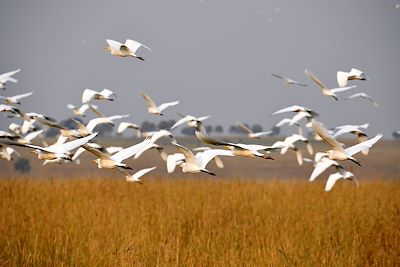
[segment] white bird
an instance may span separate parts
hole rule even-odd
[[[228,150],[214,149],[207,150],[203,152],[197,154],[197,158],[190,149],[187,148],[176,143],[171,143],[177,147],[179,151],[184,155],[184,161],[179,162],[179,166],[182,168],[182,172],[187,173],[196,173],[203,172],[212,175],[216,174],[206,169],[206,165],[216,156],[234,156],[233,152]],[[167,166],[168,164],[168,158],[167,160]]]
[[[113,55],[121,57],[134,57],[143,61],[144,61],[144,58],[137,55],[136,56],[136,51],[142,46],[147,49],[151,51],[152,50],[148,47],[136,41],[129,39],[126,40],[124,44],[121,43],[117,41],[109,39],[106,40],[109,46],[105,48],[108,51]]]
[[[127,122],[121,122],[118,127],[117,130],[117,134],[121,134],[126,130],[130,128],[138,131],[138,137],[140,137],[141,131],[141,129],[139,125],[133,123]]]
[[[261,137],[262,136],[267,135],[271,135],[272,131],[268,131],[254,132],[248,127],[242,123],[238,122],[238,126],[244,130],[247,134],[247,137],[253,139],[257,139]]]
[[[8,146],[7,146],[0,144],[0,158],[5,159],[8,161],[14,160],[12,156],[14,153],[18,155],[20,154],[14,149]]]
[[[349,71],[351,72],[338,71],[337,74],[337,80],[339,87],[344,87],[346,86],[348,81],[351,80],[368,80],[368,78],[364,72],[360,70],[353,68]]]
[[[333,129],[338,131],[333,134],[334,139],[335,138],[346,133],[350,133],[356,136],[357,138],[358,143],[361,143],[367,140],[368,137],[367,134],[362,131],[361,128],[365,129],[368,128],[369,124],[367,122],[366,124],[360,125],[345,125],[336,127]],[[368,155],[369,151],[369,148],[366,148],[360,152],[365,155]]]
[[[271,75],[275,77],[283,80],[288,84],[290,84],[302,86],[304,87],[308,85],[307,84],[301,83],[297,81],[290,79],[286,77],[281,76],[276,74],[271,73]]]
[[[0,112],[8,112],[12,114],[20,116],[21,115],[21,111],[18,109],[10,105],[0,104]]]
[[[358,182],[354,174],[344,169],[339,168],[339,171],[330,175],[328,178],[325,188],[326,193],[327,192],[330,191],[335,184],[339,179],[348,179],[353,180],[358,186]]]
[[[224,168],[224,164],[222,160],[219,156],[215,156],[213,159],[215,164],[218,168]],[[196,158],[198,154],[211,149],[210,147],[197,147],[192,150],[197,152],[196,154]]]
[[[145,140],[137,144],[131,146],[122,150],[111,156],[108,155],[100,151],[100,150],[87,145],[83,146],[85,149],[95,155],[97,159],[93,161],[98,164],[98,168],[116,169],[114,168],[133,169],[126,164],[121,162],[133,156],[140,151],[150,143],[149,139],[145,139]]]
[[[39,159],[44,160],[52,160],[63,159],[71,161],[71,156],[70,151],[74,150],[74,149],[84,145],[90,140],[94,138],[98,133],[94,133],[86,137],[81,138],[65,143],[58,145],[54,145],[47,147],[43,147],[35,145],[29,144],[24,144],[14,143],[14,145],[22,146],[31,148],[35,149],[32,152],[37,154]]]
[[[273,113],[272,115],[274,115],[288,112],[292,112],[297,113],[292,117],[294,118],[290,119],[289,124],[290,126],[295,125],[297,125],[300,120],[304,118],[306,118],[308,122],[309,121],[313,118],[317,117],[320,115],[318,113],[308,108],[296,105],[294,105],[279,110]],[[282,124],[287,123],[287,120],[282,120],[279,124],[284,125]],[[281,126],[276,126],[279,127]]]
[[[31,144],[32,141],[39,136],[44,132],[43,128],[42,130],[35,131],[27,134],[27,135],[21,137],[17,142],[21,143],[22,144]]]
[[[27,97],[33,94],[33,92],[28,92],[30,93],[27,93],[16,95],[10,97],[0,96],[0,99],[4,99],[4,103],[7,104],[21,104],[19,100]]]
[[[149,132],[145,132],[143,135],[147,137],[150,137],[150,142],[153,143],[154,143],[159,139],[163,137],[168,137],[172,139],[172,142],[176,142],[176,140],[170,131],[163,129],[161,129],[161,130]]]
[[[85,136],[91,134],[97,125],[102,124],[109,124],[113,126],[114,126],[114,120],[125,118],[130,116],[128,115],[113,115],[115,116],[104,117],[92,119],[88,122],[86,126],[80,122],[76,120],[73,120],[77,123],[78,127],[78,131],[81,136]]]
[[[192,127],[200,130],[204,132],[205,130],[203,127],[202,122],[207,119],[211,117],[212,116],[209,116],[195,117],[191,115],[187,115],[185,116],[181,114],[178,114],[182,116],[182,118],[175,123],[170,129],[171,130],[172,130],[185,123],[186,123],[188,127]]]
[[[333,135],[334,139],[335,138],[346,133],[350,133],[355,134],[358,132],[362,132],[361,128],[362,129],[366,129],[369,127],[369,123],[364,123],[366,124],[358,125],[348,125],[338,126],[332,129],[336,131]]]
[[[329,96],[333,98],[338,101],[338,99],[336,93],[342,92],[357,87],[355,86],[342,87],[330,89],[324,85],[321,81],[317,79],[318,78],[311,73],[311,72],[306,69],[305,72],[307,76],[319,86],[321,91],[323,95]]]
[[[281,154],[285,154],[288,149],[291,145],[293,145],[298,142],[302,142],[306,143],[307,150],[310,155],[313,155],[313,149],[310,142],[309,142],[307,138],[299,134],[293,134],[290,136],[286,137],[284,141],[283,142],[285,146],[281,150]]]
[[[5,86],[7,82],[11,82],[16,83],[19,81],[11,77],[20,71],[20,69],[16,69],[18,70],[8,72],[6,73],[0,74],[0,89],[5,89]]]
[[[230,149],[235,156],[254,157],[258,157],[266,159],[274,159],[270,157],[258,151],[266,151],[268,152],[272,150],[277,149],[276,147],[266,146],[254,144],[244,144],[227,142],[212,138],[208,136],[204,133],[199,131],[195,131],[195,133],[198,139],[206,143],[214,145],[219,145],[224,146]]]
[[[337,161],[333,160],[330,159],[325,156],[319,159],[319,161],[315,161],[315,167],[309,178],[310,183],[311,182],[315,180],[318,176],[331,166],[335,166],[339,168],[342,168],[340,164]]]
[[[98,116],[100,117],[104,117],[104,114],[101,113],[96,105],[86,104],[81,105],[79,108],[71,104],[67,104],[67,108],[71,110],[72,110],[73,114],[77,116],[79,116],[86,117],[85,112],[89,109],[93,112]]]
[[[144,98],[148,105],[148,111],[150,114],[159,115],[163,115],[162,112],[162,111],[171,106],[173,106],[179,104],[179,101],[170,102],[161,104],[162,105],[157,106],[153,100],[146,94],[143,91],[141,94],[143,98]]]
[[[132,175],[128,175],[124,178],[126,178],[126,181],[140,183],[138,184],[142,184],[140,178],[149,172],[155,169],[156,169],[156,167],[152,167],[150,168],[146,168],[138,171]]]
[[[365,149],[372,147],[383,135],[379,133],[373,138],[358,144],[345,149],[340,144],[328,131],[326,127],[322,123],[317,121],[314,118],[312,121],[312,127],[316,133],[320,136],[323,141],[328,144],[332,149],[327,152],[329,155],[329,159],[334,160],[348,160],[352,161],[360,166],[360,163],[352,156]]]
[[[85,89],[82,94],[82,104],[87,103],[92,99],[101,100],[105,100],[114,101],[116,96],[116,94],[112,91],[108,89],[103,89],[102,91],[98,92],[94,90],[90,89]]]
[[[370,96],[363,92],[359,93],[357,93],[343,99],[346,100],[347,100],[355,98],[363,98],[369,100],[375,107],[379,107],[379,104]]]

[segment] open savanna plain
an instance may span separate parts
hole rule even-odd
[[[357,175],[360,184],[357,188],[351,181],[339,181],[329,194],[323,191],[329,171],[312,183],[306,182],[312,170],[312,165],[298,166],[294,154],[289,151],[285,157],[276,154],[274,161],[261,159],[229,158],[224,159],[225,169],[218,169],[210,163],[210,169],[218,174],[216,178],[204,175],[185,175],[178,170],[173,174],[167,175],[165,165],[154,150],[147,152],[137,160],[128,162],[134,169],[154,166],[158,169],[143,178],[143,185],[126,182],[118,172],[104,170],[100,171],[89,161],[94,158],[85,154],[80,165],[48,165],[42,167],[40,161],[27,154],[32,166],[31,172],[22,176],[13,172],[13,163],[0,161],[0,266],[287,266],[400,266],[400,150],[398,141],[382,141],[372,148],[369,156],[357,155],[364,167],[346,165]],[[187,139],[183,144],[193,147],[198,144]],[[315,150],[323,150],[323,146],[315,144]],[[167,146],[167,151],[172,152],[173,148]]]

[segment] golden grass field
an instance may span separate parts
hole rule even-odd
[[[0,180],[0,266],[261,266],[398,266],[400,262],[400,185],[398,181],[371,180],[362,182],[358,188],[348,181],[342,181],[329,193],[323,192],[324,182],[309,183],[305,181],[293,180],[222,179],[208,178],[148,179],[144,185],[128,183],[121,179],[87,177],[68,179],[29,179],[17,178]]]
[[[218,169],[211,162],[209,169],[217,173],[218,177],[211,177],[204,174],[184,174],[178,169],[172,174],[167,174],[165,164],[154,150],[137,159],[126,162],[135,169],[157,166],[156,170],[143,178],[143,186],[126,182],[118,171],[100,170],[90,161],[94,158],[88,154],[82,156],[81,164],[51,164],[44,166],[25,149],[19,150],[23,157],[28,158],[32,167],[30,173],[22,175],[15,173],[13,162],[0,161],[0,266],[284,266],[400,266],[400,141],[384,140],[372,148],[369,156],[357,155],[363,166],[359,167],[352,163],[344,163],[358,178],[360,186],[356,187],[351,181],[339,181],[330,193],[324,192],[326,178],[333,170],[328,171],[312,183],[306,182],[313,169],[311,164],[297,165],[294,154],[290,152],[286,155],[273,154],[274,160],[253,159],[234,157],[224,159],[225,169]],[[192,139],[179,141],[192,148],[201,144]],[[138,141],[126,139],[119,144],[125,147]],[[327,147],[315,142],[314,147],[316,151],[321,151]],[[166,144],[168,153],[175,152],[174,148]],[[268,144],[274,142],[268,139],[259,141]],[[113,145],[117,140],[109,140]]]

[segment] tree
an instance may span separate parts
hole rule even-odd
[[[251,128],[252,131],[255,132],[261,132],[263,131],[263,127],[262,126],[258,124],[254,124]]]
[[[176,122],[177,121],[172,119],[167,121],[166,120],[162,120],[158,125],[158,128],[161,129],[169,130]]]
[[[271,128],[272,134],[271,132],[271,136],[275,136],[279,135],[280,131],[280,127],[274,126]]]
[[[205,125],[206,131],[207,134],[211,134],[213,131],[213,127],[211,125],[207,125],[206,127]]]
[[[113,131],[113,126],[109,124],[99,124],[92,130],[98,132],[98,135],[96,136],[102,137],[111,135],[111,134]]]
[[[148,121],[144,121],[143,123],[142,121],[141,128],[143,132],[147,132],[156,131],[157,129],[157,128],[156,124]]]
[[[216,127],[215,125],[214,131],[219,134],[223,133],[224,131],[223,126],[221,125],[217,125]]]
[[[195,134],[195,128],[190,127],[186,127],[182,129],[181,132],[183,135],[188,136],[194,136]]]
[[[28,159],[24,158],[20,158],[15,162],[14,166],[14,170],[15,170],[20,173],[29,173],[31,169],[31,167]]]

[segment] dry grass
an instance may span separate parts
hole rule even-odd
[[[160,180],[146,181],[144,187],[118,180],[89,178],[66,180],[33,180],[13,179],[0,181],[0,265],[9,266],[21,265],[44,266],[280,266],[394,266],[400,263],[400,186],[398,182],[374,181],[364,182],[357,188],[350,182],[342,181],[329,193],[323,193],[324,184],[295,181],[279,181],[191,179]]]

